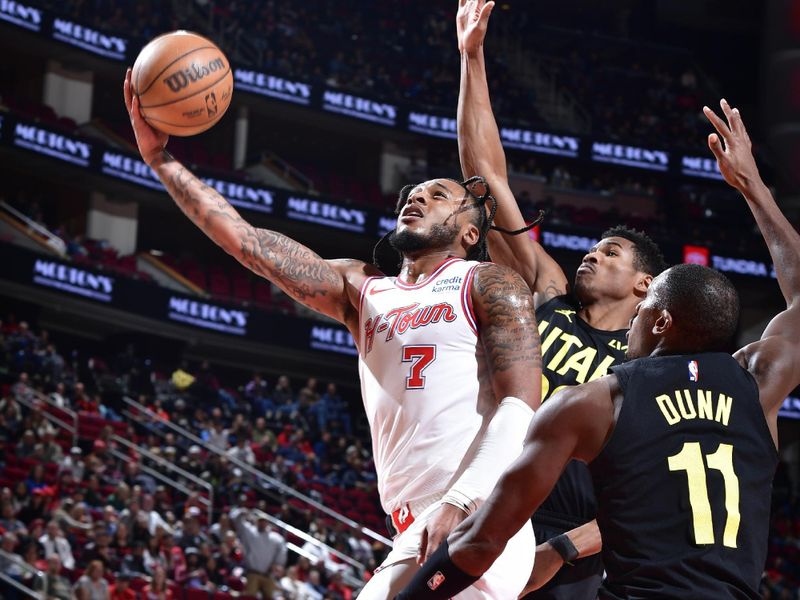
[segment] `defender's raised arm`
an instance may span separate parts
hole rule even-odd
[[[486,179],[497,202],[496,224],[508,230],[522,229],[526,224],[508,183],[506,160],[499,132],[491,107],[484,59],[483,44],[488,22],[495,3],[482,0],[460,0],[457,21],[458,44],[461,55],[461,79],[458,109],[458,137],[461,166],[465,179],[479,174]],[[527,235],[514,236],[493,232],[488,238],[490,253],[494,261],[512,268],[521,274],[530,288],[536,295],[537,307],[553,297],[566,293],[567,279],[562,270],[538,243],[531,241]]]
[[[760,175],[751,149],[752,145],[738,109],[732,109],[724,98],[720,104],[727,119],[727,123],[706,106],[703,111],[719,133],[709,135],[708,143],[717,160],[725,181],[743,194],[763,236],[773,261],[779,286],[788,307],[772,319],[762,335],[761,340],[745,347],[735,355],[739,362],[753,374],[759,385],[761,402],[769,416],[770,427],[777,444],[777,412],[784,399],[800,382],[800,236],[782,213]]]
[[[145,162],[152,167],[178,206],[208,237],[247,268],[277,285],[294,299],[319,312],[346,324],[353,319],[355,312],[352,299],[357,298],[359,284],[370,267],[359,261],[327,261],[303,245],[275,231],[253,227],[215,190],[201,181],[165,150],[168,136],[150,127],[140,115],[138,100],[132,92],[129,68],[124,84],[125,101],[140,152]]]

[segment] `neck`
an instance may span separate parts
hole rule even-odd
[[[449,258],[457,257],[456,253],[451,249],[443,249],[419,255],[404,255],[400,273],[398,277],[405,283],[410,284],[422,283],[442,262]]]
[[[599,299],[583,306],[579,312],[579,316],[593,328],[603,331],[613,331],[628,328],[631,319],[635,313],[636,307],[640,300],[636,297],[631,297],[623,300]]]

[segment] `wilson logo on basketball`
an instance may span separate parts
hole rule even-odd
[[[365,324],[366,348],[367,354],[371,351],[376,334],[386,332],[386,342],[394,338],[395,334],[401,335],[409,329],[417,329],[439,321],[452,322],[458,318],[451,304],[443,302],[433,305],[420,307],[419,303],[415,303],[388,311],[385,316],[381,314],[367,320]]]
[[[204,65],[199,65],[194,63],[188,68],[172,73],[162,81],[169,87],[171,92],[176,93],[185,88],[189,85],[201,80],[213,72],[226,70],[226,66],[224,60],[218,57],[210,61]]]

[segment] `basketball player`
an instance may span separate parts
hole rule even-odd
[[[767,243],[787,307],[769,323],[760,340],[727,355],[735,334],[739,315],[738,294],[723,274],[699,265],[677,265],[654,279],[632,322],[627,355],[636,360],[612,368],[613,374],[578,387],[568,387],[544,405],[532,422],[523,454],[504,475],[485,505],[455,530],[398,598],[449,598],[492,563],[515,528],[545,499],[570,457],[589,463],[599,502],[598,521],[603,540],[603,556],[607,577],[600,590],[600,599],[659,598],[760,598],[758,588],[766,557],[772,480],[777,462],[777,413],[786,395],[800,383],[800,236],[782,214],[759,175],[740,113],[721,101],[727,123],[706,107],[704,111],[719,133],[709,135],[709,145],[727,182],[743,194]]]
[[[398,204],[399,216],[396,230],[379,244],[375,253],[385,258],[388,250],[396,249],[393,268],[401,267],[399,277],[387,277],[375,267],[356,260],[324,260],[308,248],[276,232],[250,226],[223,197],[194,176],[164,150],[168,137],[150,127],[141,116],[137,99],[131,93],[129,69],[124,85],[125,99],[141,156],[155,171],[178,206],[210,238],[249,269],[276,284],[295,300],[346,325],[358,345],[362,394],[370,426],[381,502],[397,532],[391,553],[358,597],[363,600],[392,598],[460,521],[477,508],[492,490],[500,474],[521,452],[524,436],[540,396],[538,373],[541,365],[532,294],[520,276],[511,269],[473,259],[485,257],[485,238],[495,211],[487,214],[488,189],[481,197],[470,192],[471,184],[438,179],[402,189]],[[518,596],[533,565],[533,528],[522,525],[492,569],[458,599],[506,599]]]
[[[622,363],[627,345],[625,333],[636,306],[643,298],[652,279],[666,268],[661,252],[647,235],[622,227],[616,227],[604,233],[600,242],[587,253],[577,271],[572,293],[567,293],[567,279],[563,271],[538,243],[525,236],[505,236],[495,232],[490,234],[489,247],[493,260],[518,270],[534,293],[543,355],[542,400],[546,400],[565,386],[577,385],[606,375],[610,366]],[[595,523],[596,503],[587,466],[575,460],[568,465],[553,492],[533,516],[534,533],[539,544],[533,572],[527,590],[535,589],[556,576],[530,597],[539,600],[595,600],[604,569],[599,554],[601,540]],[[480,173],[485,176],[498,202],[497,224],[515,231],[525,224],[509,186],[505,156],[491,107],[482,45],[494,2],[460,0],[457,21],[458,44],[461,55],[461,84],[458,113],[458,139],[463,174],[467,177]],[[570,564],[565,566],[564,542],[578,547],[579,559],[570,556]]]

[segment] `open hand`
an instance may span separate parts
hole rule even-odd
[[[467,517],[467,514],[462,510],[448,503],[443,503],[440,507],[428,522],[423,532],[417,556],[417,561],[420,566],[435,552],[448,536],[453,529]]]
[[[713,133],[708,136],[708,145],[717,160],[721,172],[726,182],[733,187],[743,193],[756,182],[760,181],[760,177],[752,151],[752,145],[738,109],[730,107],[726,99],[721,99],[720,105],[727,120],[727,123],[708,107],[703,108],[704,113],[718,133]]]
[[[153,161],[160,157],[169,139],[168,135],[151,127],[141,115],[138,98],[133,92],[131,80],[132,69],[128,67],[123,87],[125,104],[135,136],[139,151],[143,159],[148,165],[152,165]]]
[[[456,23],[459,52],[470,54],[476,52],[482,47],[487,29],[489,17],[495,5],[495,1],[477,0],[459,0]]]

